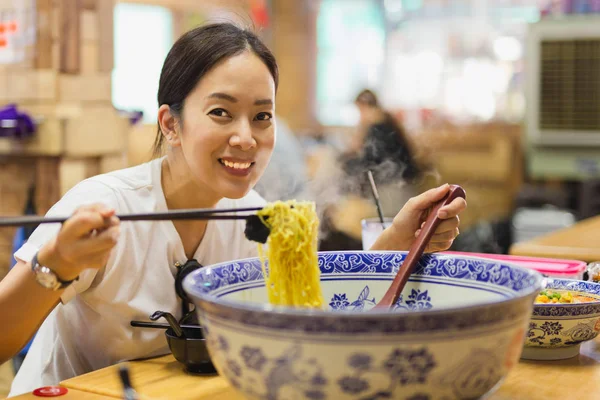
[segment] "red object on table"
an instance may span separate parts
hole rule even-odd
[[[58,386],[45,386],[47,387],[42,387],[34,390],[33,393],[35,396],[42,397],[56,397],[64,395],[68,392],[68,389],[64,387]]]

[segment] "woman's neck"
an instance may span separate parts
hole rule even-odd
[[[183,155],[170,153],[163,161],[161,167],[161,182],[165,199],[168,209],[214,208],[220,199],[212,190],[210,187],[205,187],[196,181],[185,163],[177,160],[182,160]],[[204,220],[176,220],[173,224],[179,235],[186,257],[189,259],[193,258],[206,232],[208,221]]]
[[[161,168],[161,182],[165,199],[168,209],[212,208],[221,200],[216,194],[211,196],[212,191],[211,188],[203,188],[195,181],[185,163],[177,162],[176,158],[170,154],[163,160]]]

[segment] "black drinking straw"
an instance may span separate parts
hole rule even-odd
[[[377,210],[382,227],[385,231],[385,226],[384,219],[380,202],[379,196],[374,180],[371,170],[368,170],[367,172],[371,187]]]
[[[129,371],[127,365],[121,365],[119,368],[119,375],[121,382],[123,386],[123,400],[138,400],[139,396],[133,388],[131,383]]]

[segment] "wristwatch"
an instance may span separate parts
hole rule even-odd
[[[40,265],[38,261],[38,254],[36,253],[33,258],[31,262],[32,270],[35,275],[35,280],[43,287],[55,291],[66,288],[68,286],[78,278],[68,281],[64,281],[59,278],[56,273],[49,268],[45,266]]]

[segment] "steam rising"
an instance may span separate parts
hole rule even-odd
[[[276,147],[270,164],[255,189],[268,201],[295,199],[315,202],[319,219],[323,222],[330,217],[335,221],[336,229],[360,239],[360,219],[377,216],[376,210],[367,176],[368,168],[372,171],[380,195],[384,216],[393,217],[403,206],[408,199],[417,194],[414,187],[400,178],[406,167],[395,160],[386,160],[378,164],[366,166],[356,161],[349,160],[333,144],[322,145],[309,149],[308,159],[299,140],[278,119],[278,134]],[[331,227],[327,224],[321,223],[320,240],[325,239],[330,232]],[[425,172],[420,179],[424,179],[432,175],[437,178],[437,172]],[[372,152],[377,149],[371,144],[366,144]],[[312,174],[304,173],[308,169],[312,170]],[[304,162],[310,158],[308,165]]]
[[[290,132],[282,134],[278,129],[278,143],[270,165],[256,190],[269,201],[293,199],[315,201],[321,224],[320,240],[326,239],[331,232],[332,227],[325,222],[329,220],[326,215],[336,221],[334,228],[360,239],[360,219],[377,216],[367,177],[367,169],[359,166],[349,174],[345,172],[342,165],[342,153],[333,142],[317,146],[303,146],[295,136],[285,137],[294,134]],[[490,220],[481,194],[476,191],[470,194],[469,216],[477,215],[477,221],[468,226],[462,225],[460,234],[450,250],[495,253],[506,253],[511,242],[509,220]],[[426,168],[419,179],[412,185],[397,177],[403,175],[397,170],[403,166],[392,160],[387,160],[377,165],[368,167],[373,173],[380,197],[385,217],[393,217],[404,205],[409,198],[419,194],[420,187],[424,182],[435,185],[442,184],[442,175],[434,168]],[[442,139],[455,135],[440,128]],[[303,160],[307,155],[311,160],[307,166]],[[431,155],[435,148],[425,150]],[[309,168],[313,173],[304,173]]]

